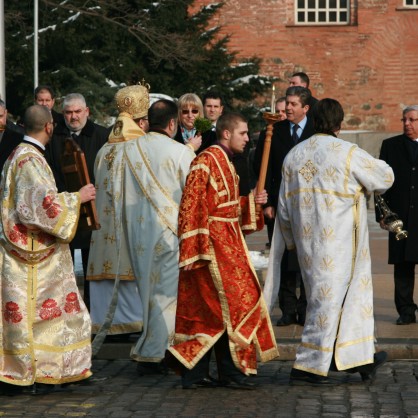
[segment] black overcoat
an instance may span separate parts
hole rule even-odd
[[[15,148],[22,142],[23,138],[23,134],[20,133],[8,127],[6,127],[1,140],[0,145],[0,176],[1,178],[1,173],[4,165],[7,159]]]
[[[273,125],[273,129],[271,141],[271,145],[265,187],[268,193],[268,201],[266,206],[272,206],[276,208],[282,176],[282,168],[285,157],[288,153],[295,145],[291,136],[290,129],[290,123],[287,119],[283,121],[277,122]],[[265,134],[264,130],[260,135],[255,152],[253,165],[254,171],[259,177],[264,146]],[[314,131],[313,122],[310,116],[307,116],[307,122],[303,130],[298,142],[300,142],[314,135]]]
[[[107,142],[110,132],[110,128],[106,128],[88,120],[80,134],[75,140],[83,151],[85,155],[86,163],[91,183],[95,183],[94,170],[94,164],[96,156],[101,147]],[[45,156],[51,168],[54,175],[58,191],[60,192],[67,191],[65,183],[64,175],[61,168],[61,161],[64,150],[65,139],[70,136],[70,132],[64,123],[58,123],[54,130],[53,136],[46,148]],[[89,248],[90,242],[91,232],[82,231],[78,231],[70,245],[72,249],[85,248]]]
[[[404,227],[408,232],[408,238],[400,241],[396,241],[395,234],[389,233],[389,265],[406,261],[418,263],[418,150],[414,153],[409,140],[404,134],[386,139],[382,143],[380,154],[380,158],[388,163],[393,169],[395,179],[393,185],[383,196],[391,210],[397,213],[399,217],[404,223]]]

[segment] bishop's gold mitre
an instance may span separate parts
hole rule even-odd
[[[136,85],[128,86],[121,89],[115,94],[115,99],[116,103],[119,113],[128,113],[133,119],[137,119],[145,117],[148,113],[149,103],[149,91],[150,87],[149,84],[139,83]]]

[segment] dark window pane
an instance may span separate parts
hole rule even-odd
[[[330,0],[329,2],[329,6],[330,8],[334,8],[335,9],[337,5],[336,0]]]
[[[337,13],[335,12],[330,12],[329,15],[329,21],[332,22],[336,22],[337,20]]]
[[[340,8],[347,8],[347,0],[340,0]]]
[[[347,13],[345,12],[340,12],[340,22],[347,22],[348,18],[347,20]]]
[[[406,0],[406,5],[408,6],[413,5],[413,0]]]
[[[305,0],[298,0],[298,8],[304,8],[305,6]]]
[[[321,22],[326,22],[326,12],[319,12],[318,15],[318,21]]]
[[[297,17],[298,15],[298,22],[301,23],[305,22],[305,19],[304,12],[298,12]]]
[[[317,21],[315,19],[315,12],[308,12],[308,22],[313,22]]]
[[[319,0],[319,8],[324,9],[326,8],[326,1],[324,0]]]
[[[308,0],[308,8],[311,9],[315,9],[315,0]]]

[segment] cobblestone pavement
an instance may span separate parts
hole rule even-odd
[[[0,417],[81,417],[88,416],[121,418],[130,417],[213,417],[221,418],[268,417],[290,417],[305,418],[328,417],[332,418],[353,417],[414,417],[418,417],[418,361],[413,360],[388,362],[379,369],[375,381],[370,384],[362,383],[359,376],[342,373],[330,373],[339,384],[330,387],[290,386],[288,381],[292,362],[286,361],[274,361],[264,364],[260,364],[258,376],[253,379],[260,384],[256,391],[235,390],[226,388],[183,390],[180,384],[180,377],[173,375],[137,377],[135,363],[129,360],[94,360],[93,365],[94,374],[90,381],[69,385],[61,392],[40,395],[20,394],[12,396],[0,395]]]

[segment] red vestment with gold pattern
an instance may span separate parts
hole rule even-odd
[[[257,223],[253,196],[239,197],[238,177],[232,164],[220,146],[211,146],[194,159],[184,190],[179,212],[180,268],[193,264],[192,270],[186,271],[181,269],[179,282],[174,345],[168,349],[186,368],[191,369],[214,345],[224,332],[228,334],[230,350],[235,366],[245,374],[256,374],[256,351],[258,350],[261,361],[268,361],[278,356],[274,333],[258,279],[250,260],[248,250],[241,229],[247,233],[263,228],[263,216]]]

